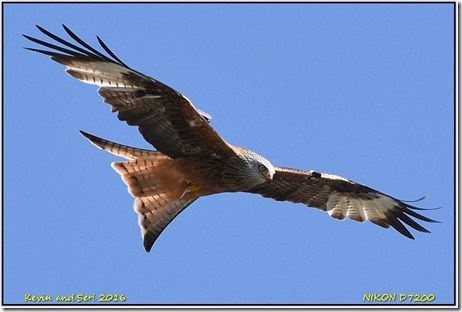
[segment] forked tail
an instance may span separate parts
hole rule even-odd
[[[146,251],[150,251],[155,241],[161,233],[176,216],[198,198],[187,191],[187,184],[183,179],[182,175],[174,168],[172,159],[160,152],[135,148],[111,142],[87,133],[81,131],[82,135],[86,137],[92,144],[115,155],[129,159],[129,161],[119,162],[113,162],[112,167],[121,175],[122,179],[128,187],[128,191],[135,199],[134,208],[138,215],[139,222],[143,239],[143,244]]]

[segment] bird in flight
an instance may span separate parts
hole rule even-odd
[[[81,131],[82,135],[99,148],[126,159],[128,161],[112,162],[112,166],[119,174],[128,187],[129,193],[135,198],[134,208],[137,213],[145,250],[149,252],[159,235],[178,214],[200,197],[226,192],[244,192],[256,194],[279,201],[290,201],[326,211],[331,217],[342,220],[346,218],[362,222],[368,220],[384,228],[392,227],[408,238],[414,238],[404,224],[420,232],[429,232],[412,218],[427,222],[438,222],[419,214],[415,210],[425,210],[368,187],[336,175],[322,173],[312,170],[301,170],[275,166],[267,159],[248,149],[229,144],[210,125],[210,115],[198,109],[183,95],[159,81],[129,67],[116,56],[98,36],[97,40],[107,55],[91,47],[63,24],[65,31],[75,43],[63,39],[38,26],[38,30],[56,42],[51,43],[25,35],[24,37],[48,49],[26,48],[49,56],[55,61],[65,66],[68,74],[83,82],[100,86],[98,92],[117,114],[118,119],[138,128],[145,140],[153,146],[155,150],[142,149],[115,143]]]

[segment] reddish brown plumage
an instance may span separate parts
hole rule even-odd
[[[158,151],[143,150],[114,143],[82,132],[93,144],[114,154],[127,158],[128,162],[116,162],[112,165],[127,185],[130,193],[135,197],[135,209],[138,214],[145,248],[148,252],[157,238],[166,226],[184,209],[199,197],[224,192],[250,192],[280,201],[290,201],[327,211],[332,218],[342,219],[349,218],[356,221],[368,220],[382,227],[393,227],[406,237],[413,238],[402,222],[419,231],[429,232],[408,216],[429,222],[436,222],[413,211],[419,209],[404,202],[365,186],[334,175],[272,166],[270,162],[249,150],[231,146],[209,124],[209,116],[197,110],[187,98],[163,83],[128,67],[98,38],[101,45],[109,57],[92,48],[64,26],[66,32],[78,45],[66,41],[39,27],[41,32],[65,46],[60,46],[27,36],[26,38],[52,50],[29,49],[51,56],[53,60],[66,66],[66,72],[78,80],[100,86],[98,92],[117,114],[118,118],[129,125],[136,126],[147,142],[151,143]]]

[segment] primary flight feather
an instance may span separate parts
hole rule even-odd
[[[159,235],[178,214],[200,197],[225,192],[245,192],[257,194],[280,201],[300,203],[326,211],[331,217],[342,220],[346,218],[362,222],[368,220],[384,228],[392,227],[408,238],[414,238],[404,224],[422,232],[429,232],[412,218],[428,222],[437,222],[419,214],[414,210],[423,210],[368,187],[335,175],[273,166],[267,159],[247,149],[230,145],[210,125],[210,115],[199,110],[183,95],[159,81],[127,66],[97,37],[99,43],[108,56],[93,48],[63,25],[65,31],[78,45],[65,40],[38,26],[41,32],[61,45],[54,44],[24,35],[28,39],[49,49],[26,48],[50,56],[53,60],[66,66],[66,73],[81,81],[99,86],[98,92],[117,114],[118,118],[132,126],[137,126],[141,135],[157,150],[149,150],[126,146],[105,140],[85,132],[80,132],[95,146],[129,160],[121,162],[113,162],[112,166],[121,176],[135,200],[134,206],[139,218],[144,248],[149,252]]]

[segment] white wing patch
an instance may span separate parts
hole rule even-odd
[[[77,60],[75,61],[69,61],[66,65],[67,67],[66,72],[73,77],[85,83],[97,85],[101,87],[119,87],[135,89],[133,88],[139,88],[139,86],[134,85],[124,77],[124,74],[133,73],[133,71],[123,66],[114,63],[98,62],[81,62]]]
[[[349,218],[356,221],[362,222],[366,220],[367,220],[367,218],[364,209],[363,201],[359,199],[350,198],[348,207],[346,215]]]
[[[321,178],[324,178],[334,180],[342,180],[347,182],[351,182],[351,181],[340,176],[331,174],[323,173],[321,173]]]
[[[335,192],[329,195],[326,205],[326,210],[331,217],[339,220],[343,220],[346,218],[361,222],[368,220],[384,227],[390,227],[387,223],[387,214],[398,209],[399,205],[399,202],[387,196],[380,194],[375,194],[374,198],[369,199],[353,198],[344,195],[337,192]]]

